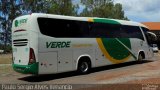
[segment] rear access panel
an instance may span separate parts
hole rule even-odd
[[[47,52],[43,53],[39,53],[39,74],[52,74],[57,72],[57,52]]]

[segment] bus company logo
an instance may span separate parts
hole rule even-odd
[[[18,27],[18,20],[16,20],[15,23],[15,27]]]
[[[21,19],[19,20],[15,20],[15,27],[17,27],[21,25],[22,24],[27,23],[27,19]]]
[[[66,41],[68,42],[64,41],[62,42],[46,42],[46,48],[69,48],[71,44],[71,41]]]

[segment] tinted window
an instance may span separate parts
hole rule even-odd
[[[152,38],[148,37],[147,33],[149,30],[149,29],[142,27],[141,27],[144,33],[148,43],[151,44],[151,39]]]
[[[142,33],[139,27],[135,26],[130,26],[114,24],[98,23],[91,23],[83,21],[67,20],[60,19],[42,18],[38,18],[38,22],[40,30],[41,33],[45,35],[53,37],[70,38],[74,37],[75,38],[82,37],[87,38],[87,37],[91,38],[93,37],[110,38],[138,38],[144,40],[143,37]]]
[[[94,37],[99,37],[114,38],[138,38],[144,40],[142,33],[139,27],[137,26],[133,26],[121,25],[113,24],[97,23],[93,23],[92,28],[92,34],[94,34]]]
[[[100,37],[113,38],[121,36],[120,35],[120,31],[119,33],[120,29],[120,25],[112,24],[99,23],[95,23],[92,25],[92,29],[94,33],[95,38],[96,37]]]
[[[125,25],[121,27],[121,30],[124,31],[124,37],[133,38],[138,38],[144,40],[143,35],[140,29],[140,27],[136,26],[127,26]]]
[[[141,27],[144,32],[150,31],[149,30],[149,29],[142,27]]]
[[[88,22],[77,21],[69,20],[58,19],[42,18],[38,18],[38,22],[41,33],[48,36],[55,37],[87,37],[89,33],[89,31]]]
[[[147,35],[147,31],[148,33],[149,29],[142,27],[141,27],[145,35],[146,37]]]

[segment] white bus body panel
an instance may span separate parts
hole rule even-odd
[[[30,38],[30,31],[28,29],[28,25],[27,23],[23,23],[17,27],[15,27],[15,19],[14,22],[12,26],[12,40],[13,56],[13,60],[14,64],[24,65],[28,65],[29,59],[29,52],[30,40],[29,36]],[[28,19],[28,14],[27,16],[23,16],[16,19],[17,21],[20,20],[24,19]],[[16,31],[18,30],[25,30],[23,31]],[[25,45],[26,44],[28,45]]]
[[[58,72],[57,71],[57,59],[58,57],[57,52],[43,52],[45,53],[40,53],[38,54],[39,58],[39,74],[50,74]]]
[[[39,50],[38,48],[39,56],[39,67],[41,71],[39,72],[42,74],[44,74],[44,71],[45,69],[45,73],[58,73],[63,72],[76,70],[77,68],[78,61],[81,57],[86,56],[92,57],[91,58],[93,66],[95,66],[95,49],[95,43],[96,45],[95,39],[84,39],[78,38],[80,39],[66,38],[54,38],[46,36],[41,36],[40,34],[39,41]],[[71,42],[70,47],[71,48],[46,48],[46,43],[55,42],[62,42],[65,41],[65,42],[69,41]],[[44,69],[43,64],[42,66],[41,64],[45,62],[46,62],[47,59],[47,67]],[[50,68],[49,65],[52,64],[54,69],[48,69]],[[57,52],[57,58],[55,58],[55,52]],[[46,57],[44,58],[42,60],[42,57]],[[53,53],[54,55],[50,54]],[[50,56],[47,55],[49,54]]]

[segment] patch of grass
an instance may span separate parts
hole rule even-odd
[[[12,62],[12,54],[0,54],[0,77],[4,77],[2,76],[9,74],[13,74],[17,73],[13,70],[12,65],[8,65],[6,64],[11,64]]]
[[[0,54],[0,64],[11,64],[12,62],[12,54]]]
[[[0,75],[5,73],[9,73],[13,72],[13,70],[12,65],[3,65],[5,66],[0,66]]]

